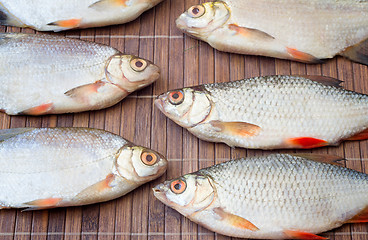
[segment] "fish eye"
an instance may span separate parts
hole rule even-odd
[[[180,194],[184,192],[186,188],[186,182],[180,179],[176,180],[173,180],[170,185],[171,191],[176,194]]]
[[[197,18],[203,16],[205,12],[205,7],[202,5],[195,5],[188,9],[188,15],[193,18]]]
[[[174,91],[170,92],[169,96],[168,100],[169,98],[170,103],[174,105],[178,105],[182,103],[184,100],[184,93],[181,91]]]
[[[147,66],[148,65],[147,61],[143,60],[144,59],[135,58],[131,60],[130,65],[133,70],[139,72],[143,71]]]
[[[152,166],[156,163],[157,163],[158,158],[156,154],[152,152],[143,152],[141,155],[141,160],[145,165]]]

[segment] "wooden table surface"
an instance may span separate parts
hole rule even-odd
[[[75,207],[29,212],[22,212],[18,210],[0,210],[0,239],[49,240],[63,239],[67,240],[92,239],[110,240],[115,239],[148,239],[152,240],[175,239],[226,240],[230,238],[209,231],[193,223],[174,210],[165,206],[154,198],[151,189],[156,184],[192,171],[234,158],[266,154],[271,152],[256,150],[232,149],[223,144],[215,144],[201,141],[163,115],[153,104],[155,96],[170,89],[206,83],[224,82],[263,75],[288,74],[302,74],[331,76],[342,80],[344,88],[368,94],[368,67],[354,63],[344,58],[338,57],[317,65],[308,65],[279,59],[223,53],[215,50],[205,43],[186,36],[175,27],[175,20],[185,9],[200,2],[197,0],[166,0],[154,8],[146,12],[138,19],[128,24],[92,29],[69,31],[57,34],[110,45],[125,53],[138,55],[152,61],[161,67],[162,75],[157,82],[131,95],[116,105],[105,110],[75,114],[53,115],[40,117],[10,116],[0,113],[0,128],[33,127],[87,127],[104,129],[120,135],[134,143],[149,147],[166,155],[169,160],[168,172],[160,178],[139,188],[123,197],[109,202],[80,207]],[[359,171],[368,172],[368,141],[343,142],[339,147],[327,147],[303,152],[327,153],[345,157],[347,166]],[[347,239],[351,240],[368,239],[368,224],[346,224],[340,228],[321,235],[334,239]],[[0,26],[0,32],[22,32],[33,33],[34,30]],[[275,152],[296,152],[293,150],[272,151]]]

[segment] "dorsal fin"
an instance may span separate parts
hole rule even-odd
[[[368,39],[366,39],[361,42],[353,46],[349,47],[346,49],[341,53],[339,54],[350,59],[353,61],[363,64],[368,65]]]
[[[326,163],[335,165],[340,166],[345,166],[339,161],[344,161],[346,160],[342,157],[337,156],[333,155],[323,154],[303,153],[296,153],[294,154],[290,154],[290,155],[307,159],[318,162]]]
[[[311,75],[297,75],[295,76],[300,77],[312,80],[313,81],[315,81],[327,86],[331,86],[339,88],[343,87],[341,85],[341,84],[343,81],[330,77],[325,76]]]
[[[13,137],[26,132],[33,130],[35,128],[15,128],[11,129],[6,129],[0,130],[0,141],[4,141],[5,140]]]

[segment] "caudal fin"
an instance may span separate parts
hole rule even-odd
[[[349,47],[344,51],[341,53],[339,54],[350,59],[353,61],[363,64],[368,65],[368,39],[365,40],[353,46]]]
[[[0,25],[16,26],[19,27],[25,27],[27,26],[23,23],[13,15],[0,3]]]

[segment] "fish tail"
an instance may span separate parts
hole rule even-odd
[[[346,49],[341,53],[339,54],[350,59],[353,61],[366,65],[368,65],[368,39],[366,39],[361,42],[353,46],[349,47]]]
[[[21,27],[25,27],[27,26],[23,23],[13,15],[0,3],[0,25],[14,26]]]

